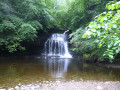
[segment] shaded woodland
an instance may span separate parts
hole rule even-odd
[[[104,61],[107,60],[111,62],[119,55],[120,51],[120,1],[118,0],[0,0],[0,51],[1,53],[5,51],[7,52],[14,53],[17,51],[24,51],[28,49],[30,49],[26,44],[26,43],[30,45],[30,43],[37,42],[38,38],[40,40],[39,42],[42,46],[43,44],[43,36],[49,36],[51,32],[52,33],[56,33],[57,32],[62,33],[67,30],[71,32],[69,36],[70,40],[71,47],[70,48],[73,52],[79,55],[83,55],[85,57],[96,57],[94,58],[100,61]]]

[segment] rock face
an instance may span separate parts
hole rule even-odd
[[[16,86],[15,88],[7,89],[10,90],[120,90],[120,82],[118,81],[112,82],[114,81],[108,81],[104,82],[98,81],[77,81],[79,82],[71,81],[67,82],[61,81],[52,82],[46,81],[48,82],[43,82],[45,83],[41,84],[42,83],[33,85],[32,84],[25,86],[23,85],[18,87]]]

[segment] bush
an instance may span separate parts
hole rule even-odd
[[[83,38],[87,38],[92,39],[94,37],[95,39],[91,44],[93,43],[97,45],[97,49],[96,53],[99,57],[99,60],[102,60],[109,59],[111,63],[113,61],[116,55],[120,53],[120,32],[119,34],[120,30],[120,9],[119,11],[120,5],[120,0],[119,2],[115,1],[113,1],[109,3],[106,5],[106,9],[107,7],[108,11],[104,12],[97,16],[96,17],[94,21],[90,22],[90,23],[87,28],[88,28],[84,35],[83,34]]]

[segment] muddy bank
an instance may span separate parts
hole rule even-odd
[[[47,82],[36,84],[31,84],[26,86],[22,85],[21,86],[17,86],[13,89],[13,88],[7,90],[119,90],[120,90],[120,82],[118,81],[108,81],[104,82],[100,81],[79,81],[77,82],[73,81],[69,81],[65,82],[67,81],[62,82],[64,81],[59,81],[53,82],[45,81]]]

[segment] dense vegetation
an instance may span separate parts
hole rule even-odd
[[[120,2],[114,1],[110,1],[112,2],[107,2],[107,3],[103,9],[101,14],[101,11],[100,14],[96,15],[90,23],[84,27],[81,27],[78,29],[73,33],[71,35],[72,38],[71,43],[73,43],[74,46],[72,50],[78,53],[84,54],[85,55],[86,53],[86,56],[93,56],[95,60],[96,59],[100,61],[110,60],[108,61],[112,62],[116,56],[120,53],[119,41],[120,41],[119,27],[120,15]]]
[[[94,54],[98,55],[100,60],[105,60],[103,59],[108,58],[112,63],[112,61],[115,57],[115,56],[119,54],[120,50],[120,32],[119,34],[120,28],[120,2],[113,1],[109,3],[106,5],[106,9],[107,7],[108,11],[106,11],[97,16],[94,21],[90,22],[90,23],[87,28],[87,30],[83,36],[83,38],[94,38],[94,39],[93,43],[96,44],[97,48],[94,53]]]
[[[51,11],[53,11],[48,8],[50,8],[50,4],[47,8],[47,3],[49,4],[50,0],[13,0],[1,0],[0,3],[0,49],[3,50],[8,50],[10,52],[17,51],[18,49],[22,50],[25,49],[21,44],[23,41],[28,42],[26,41],[34,40],[37,36],[37,30],[41,30],[45,32],[49,31],[49,29],[55,27],[57,23],[54,23],[55,21],[53,17]]]
[[[119,30],[120,10],[119,12],[120,6],[119,1],[113,0],[0,0],[0,50],[4,51],[7,50],[8,52],[12,52],[20,50],[25,50],[25,47],[21,45],[24,42],[34,41],[35,37],[36,39],[40,33],[39,34],[37,33],[41,31],[47,34],[53,29],[57,30],[55,31],[61,30],[62,32],[66,30],[71,30],[72,32],[70,35],[72,47],[73,48],[70,49],[79,54],[87,55],[89,56],[93,56],[99,60],[109,60],[112,62],[117,55],[118,55],[120,51],[119,45],[120,39],[119,40],[120,33],[119,35]]]

